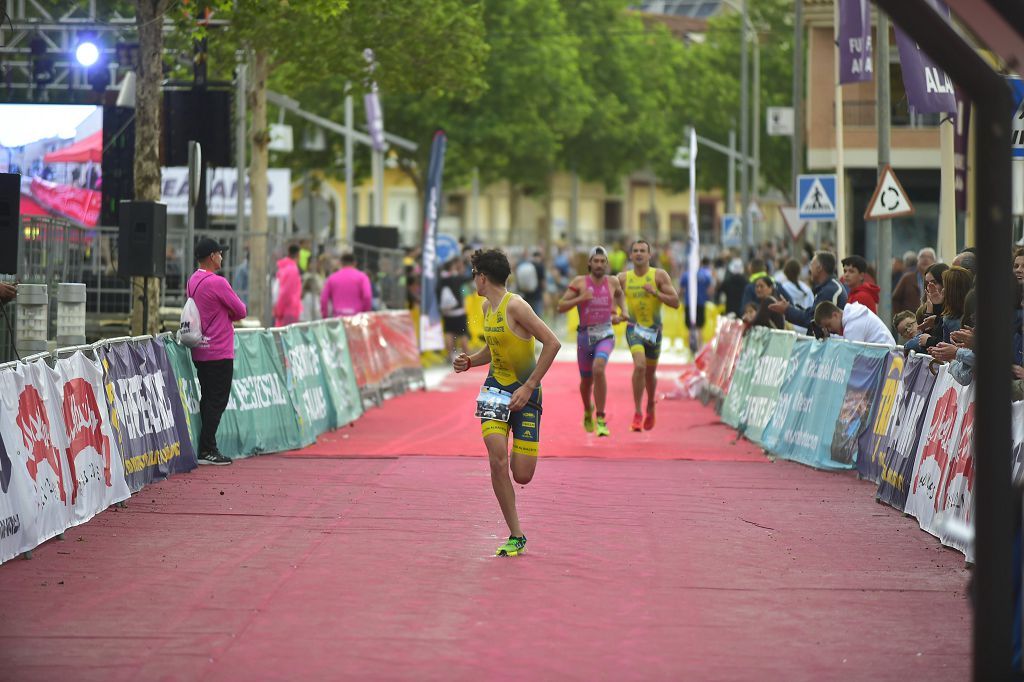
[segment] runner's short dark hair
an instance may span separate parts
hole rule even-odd
[[[501,250],[495,249],[475,251],[471,258],[474,274],[483,274],[490,282],[504,287],[511,274],[511,268],[507,257]]]
[[[815,255],[819,263],[829,276],[834,276],[836,272],[836,262],[835,255],[830,252],[824,251],[818,251]]]
[[[630,248],[630,252],[632,251],[636,244],[644,244],[648,247],[648,251],[652,253],[652,249],[650,243],[646,240],[642,238],[637,238],[631,243]]]

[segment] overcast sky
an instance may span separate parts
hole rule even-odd
[[[100,108],[93,105],[20,104],[0,104],[0,145],[7,147],[18,147],[41,139],[53,137],[70,138],[76,137],[76,129]]]

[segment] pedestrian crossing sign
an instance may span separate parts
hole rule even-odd
[[[735,248],[741,246],[743,241],[742,228],[742,224],[737,214],[726,214],[722,216],[722,246],[725,248]]]
[[[836,216],[836,189],[837,185],[836,175],[798,175],[798,219],[803,220],[834,220]]]

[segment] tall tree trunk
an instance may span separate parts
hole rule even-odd
[[[250,174],[251,211],[250,234],[250,314],[259,317],[265,324],[269,324],[268,269],[268,219],[267,208],[268,194],[269,136],[267,118],[266,90],[269,73],[269,57],[266,49],[257,48],[254,52],[249,87],[248,103],[251,114],[250,133],[251,151]]]
[[[134,198],[140,201],[159,201],[161,197],[161,174],[159,154],[159,142],[161,134],[163,19],[168,0],[136,0],[136,16],[139,38],[139,60],[137,78],[135,125]],[[161,327],[159,309],[161,280],[157,278],[132,278],[132,334],[157,334]],[[142,292],[148,291],[148,321],[144,329]],[[131,257],[131,254],[119,252],[119,258]]]

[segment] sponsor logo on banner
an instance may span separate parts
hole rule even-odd
[[[50,466],[58,481],[57,490],[50,489],[50,493],[59,492],[60,500],[66,503],[66,496],[63,479],[63,469],[60,463],[60,454],[51,437],[53,430],[47,415],[44,403],[36,387],[28,383],[19,396],[16,423],[21,432],[24,445],[28,451],[29,457],[26,466],[33,481],[38,485],[38,477],[40,465],[45,462]]]
[[[926,356],[914,355],[905,364],[891,424],[884,449],[879,453],[880,474],[877,495],[878,499],[902,511],[906,505],[912,478],[917,447],[923,424],[924,416],[936,378],[927,367],[931,359]]]
[[[904,365],[904,359],[901,353],[895,351],[890,353],[885,377],[878,389],[878,394],[874,402],[873,417],[871,421],[872,427],[862,434],[858,446],[858,469],[862,478],[873,481],[877,483],[881,472],[880,462],[891,420],[893,416]]]
[[[91,448],[100,454],[104,464],[102,476],[105,486],[111,488],[111,445],[109,439],[103,432],[103,421],[92,387],[84,378],[74,378],[64,383],[63,396],[63,414],[70,441],[68,458],[72,479],[72,505],[77,501],[79,486],[78,473],[76,469],[76,457]]]
[[[289,343],[287,353],[294,380],[300,386],[301,400],[307,417],[314,422],[321,422],[327,419],[327,404],[323,389],[319,382],[320,366],[319,355],[314,347],[303,342],[293,345]],[[300,335],[302,332],[292,332]]]
[[[289,404],[283,387],[276,373],[267,373],[234,379],[226,409],[241,412],[256,410]]]

